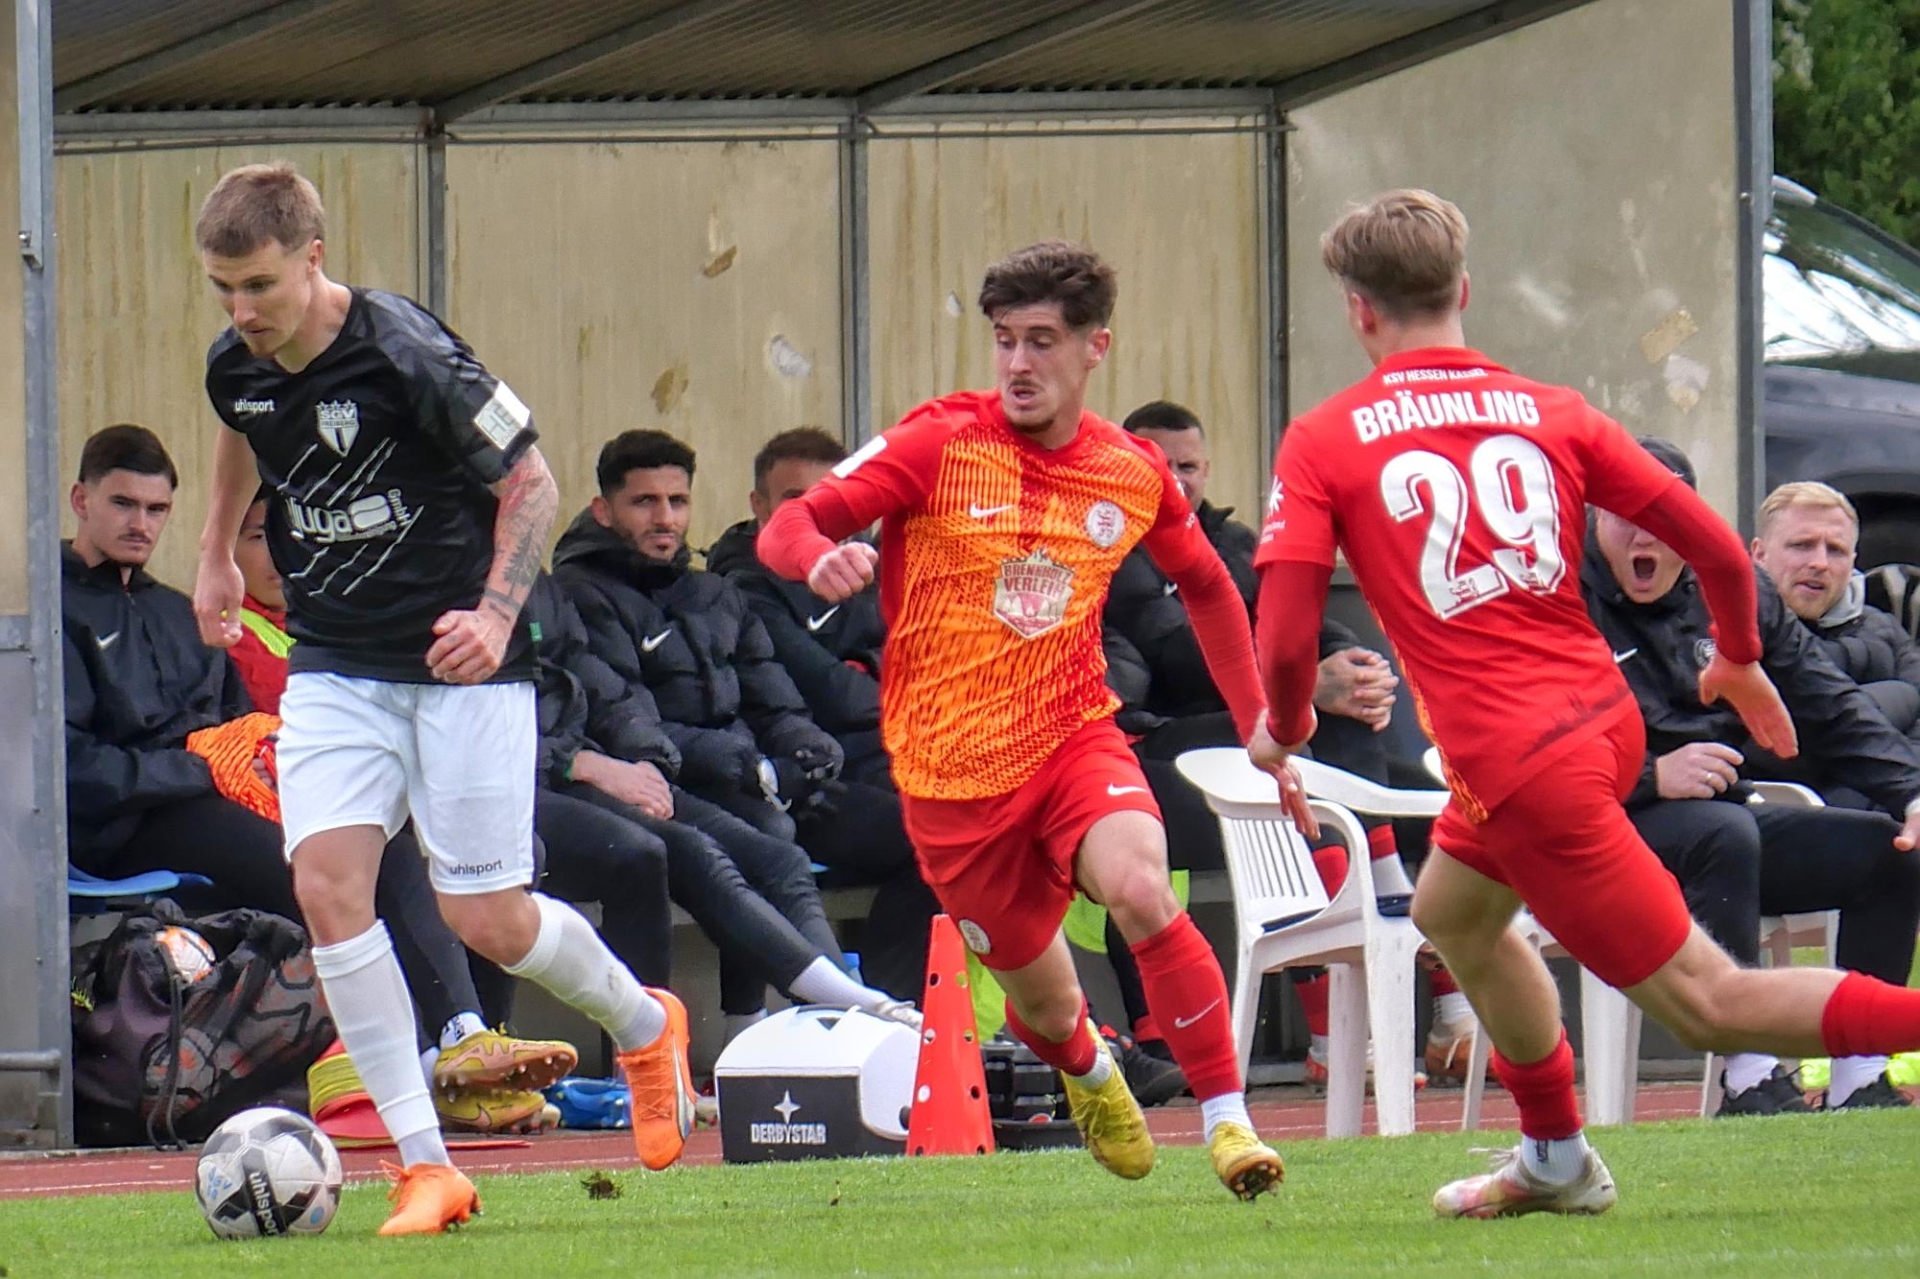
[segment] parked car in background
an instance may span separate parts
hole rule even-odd
[[[1775,177],[1764,264],[1766,484],[1811,479],[1827,482],[1849,495],[1862,517],[1858,564],[1868,573],[1870,597],[1920,634],[1920,254],[1884,231],[1788,180]]]

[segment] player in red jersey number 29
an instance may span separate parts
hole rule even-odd
[[[1589,502],[1653,532],[1694,566],[1715,621],[1718,651],[1699,679],[1703,701],[1724,698],[1739,711],[1759,745],[1784,758],[1796,753],[1794,726],[1760,666],[1753,570],[1737,536],[1693,491],[1575,392],[1522,379],[1464,345],[1466,222],[1455,206],[1425,191],[1391,191],[1352,209],[1322,238],[1322,261],[1339,285],[1350,327],[1376,368],[1372,375],[1296,420],[1284,434],[1256,564],[1261,573],[1257,643],[1273,741],[1250,746],[1255,764],[1275,770],[1311,735],[1316,638],[1337,547],[1399,654],[1423,721],[1443,756],[1452,798],[1437,823],[1412,910],[1492,1036],[1495,1069],[1519,1105],[1523,1142],[1490,1172],[1445,1185],[1433,1200],[1440,1216],[1499,1217],[1538,1211],[1600,1213],[1616,1200],[1612,1176],[1584,1139],[1554,984],[1537,953],[1508,925],[1522,901],[1572,955],[1698,1049],[1810,1055],[1896,1052],[1920,1046],[1920,993],[1828,969],[1742,970],[1691,921],[1678,887],[1626,818],[1620,803],[1640,771],[1645,739],[1636,704],[1581,600],[1577,570]],[[1920,838],[1920,817],[1910,815],[1895,844],[1910,849]]]

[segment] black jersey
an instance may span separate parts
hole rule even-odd
[[[491,569],[497,500],[490,490],[537,437],[527,409],[507,386],[487,371],[464,342],[415,302],[386,292],[355,289],[343,328],[331,345],[299,373],[252,355],[232,328],[210,347],[206,386],[215,409],[226,425],[248,436],[261,476],[279,495],[268,504],[268,546],[286,588],[291,671],[321,671],[398,682],[434,682],[424,657],[434,640],[431,625],[444,611],[477,607]],[[532,679],[534,667],[525,614],[520,615],[495,681]]]

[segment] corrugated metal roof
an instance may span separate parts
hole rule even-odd
[[[1189,0],[1027,0],[661,0],[60,0],[54,9],[55,99],[62,111],[433,104],[509,77],[507,102],[777,96],[851,97],[950,57],[934,91],[1152,88],[1272,84],[1467,15],[1511,16],[1526,10],[1567,6],[1564,0]],[[643,40],[617,42],[638,22]],[[1031,49],[1019,45],[1036,34],[1051,37]],[[567,56],[586,45],[597,57]]]

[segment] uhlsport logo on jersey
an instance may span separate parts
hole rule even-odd
[[[359,428],[357,403],[351,401],[319,402],[316,409],[318,433],[322,441],[343,458],[353,447]]]
[[[285,499],[290,534],[294,539],[323,545],[367,539],[406,529],[419,515],[405,505],[400,489],[394,488],[383,494],[374,494],[358,499],[344,508],[307,505],[291,498]]]
[[[1032,639],[1057,627],[1063,620],[1072,592],[1073,569],[1054,561],[1044,548],[1037,548],[1027,556],[1003,562],[994,588],[993,614],[1024,639]]]

